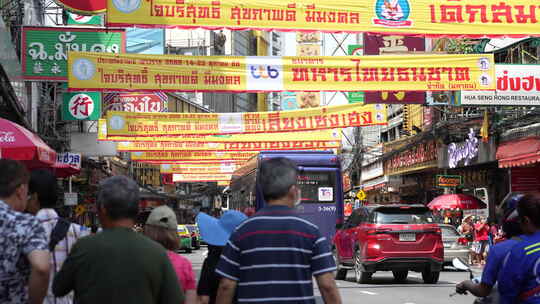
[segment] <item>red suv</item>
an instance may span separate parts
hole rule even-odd
[[[333,241],[334,249],[334,255],[338,268],[336,279],[345,280],[348,269],[354,269],[357,283],[368,283],[375,271],[392,271],[396,281],[401,282],[405,281],[409,271],[421,272],[424,282],[431,284],[437,283],[444,259],[443,245],[440,228],[435,222],[429,209],[422,205],[383,205],[364,207],[355,210],[343,225],[338,225]]]

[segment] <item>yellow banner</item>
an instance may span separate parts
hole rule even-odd
[[[256,143],[286,142],[307,141],[341,141],[342,138],[340,130],[326,129],[320,130],[297,132],[293,132],[273,133],[261,135],[262,134],[238,134],[216,135],[195,135],[191,134],[179,135],[169,137],[165,136],[160,136],[158,140],[162,142],[206,143]],[[107,119],[99,119],[98,124],[98,140],[103,141],[108,141],[153,142],[157,139],[153,137],[137,137],[113,136],[107,134]]]
[[[187,175],[181,174],[173,174],[173,182],[209,182],[226,181],[230,181],[231,179],[231,174],[185,174]]]
[[[172,173],[181,174],[232,174],[239,167],[236,163],[222,162],[224,163],[208,164],[184,164],[180,165],[176,164],[162,164],[160,167],[160,173],[163,174],[174,174]]]
[[[230,181],[218,181],[217,184],[218,186],[222,186],[226,187],[230,185]]]
[[[243,30],[248,29],[324,31],[333,32],[366,32],[423,34],[432,36],[453,35],[461,36],[466,35],[482,36],[497,35],[540,35],[539,17],[540,11],[537,0],[514,0],[510,1],[492,0],[479,1],[475,0],[371,0],[362,1],[352,0],[335,1],[331,0],[274,0],[270,1],[264,0],[146,0],[128,1],[108,0],[107,21],[109,26],[125,26],[142,25],[147,26],[193,28],[226,28]]]
[[[311,150],[315,149],[319,150],[334,149],[341,147],[341,142],[335,141],[286,141],[264,142],[241,142],[219,143],[189,142],[155,141],[156,142],[142,141],[136,141],[134,142],[118,142],[117,147],[117,151],[123,152],[138,151],[253,151],[276,150]]]
[[[131,152],[131,159],[135,161],[151,161],[155,162],[164,161],[172,161],[193,162],[207,162],[211,161],[213,162],[224,161],[232,161],[247,160],[259,153],[257,152],[223,152],[201,151],[169,151],[157,152],[154,151],[150,152]]]
[[[386,106],[377,104],[367,105],[346,104],[337,106],[313,108],[281,112],[214,113],[137,113],[108,111],[107,116],[107,136],[133,136],[138,137],[173,136],[181,134],[225,134],[258,133],[293,132],[321,129],[329,129],[378,125],[385,125],[387,121]]]
[[[379,91],[383,88],[389,91],[421,91],[494,90],[495,73],[492,54],[468,55],[391,55],[369,56],[254,57],[151,55],[78,52],[69,52],[68,59],[69,73],[68,77],[70,90],[78,91],[85,90],[100,91],[104,90],[173,91],[267,92],[280,91]]]

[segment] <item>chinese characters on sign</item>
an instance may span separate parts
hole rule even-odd
[[[101,113],[101,93],[97,92],[87,92],[83,93],[64,93],[63,99],[62,112],[62,116],[63,120],[99,120]]]
[[[82,51],[97,52],[120,53],[125,52],[125,35],[124,30],[114,30],[110,29],[106,30],[82,28],[73,27],[69,28],[45,27],[24,27],[22,40],[23,46],[22,58],[23,72],[26,80],[45,80],[66,81],[68,72],[67,69],[67,55],[69,51]]]

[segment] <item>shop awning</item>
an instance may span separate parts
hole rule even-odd
[[[497,158],[500,168],[506,168],[524,166],[540,162],[540,138],[536,137],[532,137],[504,143],[500,145],[497,151]]]

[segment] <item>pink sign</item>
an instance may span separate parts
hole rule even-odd
[[[167,104],[168,98],[166,94],[159,92],[157,93],[116,93],[106,94],[104,100],[105,110],[133,112],[167,112],[168,107]]]

